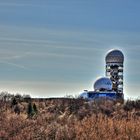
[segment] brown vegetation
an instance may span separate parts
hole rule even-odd
[[[0,139],[3,140],[75,140],[73,139],[80,140],[113,140],[111,139],[118,140],[140,140],[140,100],[134,101],[128,101],[123,104],[117,103],[110,101],[101,100],[89,102],[81,99],[49,99],[47,100],[43,100],[41,101],[37,100],[33,100],[31,104],[35,103],[37,109],[37,113],[35,113],[29,118],[27,113],[28,107],[28,102],[22,101],[15,105],[20,111],[20,115],[14,111],[14,107],[11,107],[11,101],[0,101]]]

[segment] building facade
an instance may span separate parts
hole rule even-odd
[[[123,98],[124,95],[123,90],[123,69],[124,57],[123,53],[119,50],[111,50],[106,56],[105,60],[106,62],[106,77],[110,78],[112,82],[113,85],[112,90],[115,91],[116,91],[118,97]]]
[[[123,53],[119,50],[112,50],[108,52],[105,58],[106,64],[106,68],[105,77],[101,77],[96,80],[93,87],[94,89],[94,91],[90,91],[86,90],[82,93],[81,92],[80,97],[91,100],[103,97],[113,99],[120,99],[118,100],[123,101],[124,97],[123,88],[123,71],[124,57]]]

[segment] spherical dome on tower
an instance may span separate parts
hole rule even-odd
[[[108,53],[106,56],[106,63],[123,63],[124,61],[124,57],[123,53],[119,50],[112,50],[109,52]]]
[[[94,90],[96,91],[99,90],[97,91],[106,90],[112,90],[112,82],[109,78],[105,77],[100,77],[102,78],[97,79],[94,84]]]

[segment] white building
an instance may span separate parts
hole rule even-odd
[[[117,96],[121,98],[123,98],[124,94],[123,96],[123,69],[124,57],[123,53],[119,50],[112,50],[107,53],[109,54],[107,54],[105,59],[106,63],[106,76],[110,78],[113,84],[113,88],[112,89],[117,92]]]
[[[123,99],[123,67],[124,57],[123,53],[119,50],[112,50],[108,52],[105,59],[106,63],[106,77],[102,77],[96,80],[94,84],[94,89],[95,90],[91,91],[84,90],[84,92],[80,94],[81,99],[82,98],[89,99],[93,99],[101,97],[106,97],[116,99]]]
[[[84,90],[84,92],[80,94],[80,97],[86,99],[96,99],[94,98],[104,97],[116,99],[116,95],[117,95],[115,91],[112,90],[112,82],[109,78],[105,77],[100,77],[102,78],[97,79],[94,84],[94,86],[93,84],[94,89],[95,90],[91,91]]]

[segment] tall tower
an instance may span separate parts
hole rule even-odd
[[[119,98],[123,98],[123,69],[124,57],[123,53],[119,50],[112,50],[108,52],[108,55],[107,53],[105,60],[106,58],[106,76],[110,78],[112,82],[113,86],[113,88],[112,89],[117,92],[118,99]]]

